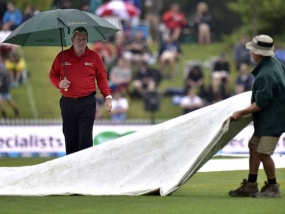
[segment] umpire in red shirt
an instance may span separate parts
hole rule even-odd
[[[61,113],[63,121],[63,133],[65,137],[66,154],[70,154],[93,146],[92,131],[95,118],[96,104],[96,100],[95,96],[96,88],[95,79],[101,93],[105,98],[105,111],[110,112],[112,108],[112,98],[110,89],[108,85],[106,71],[103,63],[99,55],[87,47],[88,39],[88,31],[83,27],[78,27],[73,32],[71,48],[64,51],[64,60],[66,72],[66,79],[64,73],[63,61],[61,52],[57,55],[52,65],[49,77],[52,84],[59,89],[62,95],[60,102]]]

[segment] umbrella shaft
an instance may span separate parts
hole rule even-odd
[[[62,56],[62,61],[64,72],[64,77],[66,80],[66,72],[65,63],[63,49],[63,39],[62,41],[63,34],[62,36],[63,32],[62,34],[62,28],[58,29],[60,30],[61,46],[62,52],[61,50]]]

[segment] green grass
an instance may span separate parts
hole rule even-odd
[[[120,213],[125,214],[180,214],[184,213],[201,214],[269,214],[285,214],[285,198],[264,199],[246,198],[234,198],[227,195],[228,191],[237,188],[242,178],[247,177],[247,171],[229,171],[225,172],[205,172],[197,173],[184,185],[170,196],[165,197],[155,196],[61,196],[35,197],[0,197],[0,214],[51,214],[64,214],[62,213],[75,214],[87,213],[94,214],[102,214],[106,213],[111,214],[116,214]],[[21,166],[37,164],[51,159],[30,158],[12,159],[1,158],[0,166]],[[285,193],[285,169],[277,169],[278,180],[281,185],[281,191]],[[259,182],[260,186],[265,178],[263,170],[260,170]]]
[[[60,114],[59,103],[60,94],[58,90],[53,87],[49,80],[49,71],[55,57],[62,49],[58,47],[24,47],[22,50],[24,54],[30,76],[27,84],[23,85],[16,89],[12,89],[11,92],[16,103],[20,110],[20,118],[37,118],[44,119],[48,118],[57,119],[61,118]],[[207,62],[212,56],[217,56],[222,52],[227,52],[231,63],[232,63],[232,50],[222,43],[215,43],[208,46],[201,46],[194,44],[182,44],[183,54],[176,66],[177,70],[177,74],[175,78],[170,80],[164,79],[159,87],[159,91],[162,93],[169,87],[184,87],[183,72],[184,63],[188,60],[200,60]],[[161,107],[160,111],[156,113],[156,118],[161,119],[170,119],[181,115],[182,111],[179,107],[173,105],[170,97],[162,97],[161,102]],[[128,115],[128,119],[144,119],[149,118],[149,113],[144,111],[142,100],[137,99],[135,100],[131,100]],[[206,84],[209,80],[209,71],[206,67],[204,70],[206,79]],[[9,117],[13,118],[13,112],[5,105]],[[151,46],[151,48],[154,52],[158,50],[157,46]],[[106,114],[103,114],[105,119],[110,117]],[[236,72],[232,71],[233,77]],[[31,96],[33,100],[29,100]]]

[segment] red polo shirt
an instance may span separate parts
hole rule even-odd
[[[177,28],[183,28],[187,23],[187,21],[183,13],[182,12],[178,12],[177,16],[181,19],[177,20],[173,17],[173,13],[172,10],[169,10],[167,11],[163,14],[162,19],[167,28],[171,29],[172,30],[176,29]]]
[[[85,53],[79,57],[75,54],[72,46],[71,48],[64,51],[64,57],[66,73],[66,77],[69,82],[70,80],[70,86],[67,91],[60,89],[60,91],[65,97],[74,98],[82,97],[90,95],[92,92],[96,91],[96,86],[95,79],[100,92],[105,97],[111,94],[107,79],[106,71],[103,63],[99,55],[95,52],[86,47]],[[59,83],[64,77],[64,68],[62,65],[62,53],[60,52],[56,57],[51,68],[49,77],[52,84],[57,88],[59,88]]]

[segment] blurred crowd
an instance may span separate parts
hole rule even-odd
[[[26,63],[22,52],[19,46],[5,43],[1,44],[10,34],[14,30],[22,23],[39,12],[32,5],[28,5],[23,12],[16,8],[12,2],[8,1],[8,2],[0,0],[0,24],[1,28],[0,33],[0,93],[0,110],[2,118],[6,119],[8,116],[7,110],[5,110],[4,105],[5,101],[14,113],[14,118],[19,118],[19,111],[14,101],[10,92],[11,88],[17,88],[21,84],[25,83],[27,76]]]
[[[111,113],[111,120],[121,122],[126,120],[130,101],[137,98],[146,100],[151,99],[157,102],[144,102],[148,105],[156,103],[154,108],[146,105],[145,110],[158,111],[159,96],[173,95],[173,103],[182,109],[182,114],[188,113],[207,105],[217,102],[235,94],[250,90],[253,82],[253,76],[248,72],[251,64],[248,52],[244,47],[249,38],[245,35],[237,43],[233,49],[233,56],[235,63],[235,68],[231,69],[227,54],[217,52],[217,56],[210,66],[210,84],[205,84],[205,73],[203,63],[191,62],[184,67],[183,76],[179,75],[179,63],[183,54],[181,45],[183,36],[191,32],[199,45],[211,45],[211,34],[213,26],[213,17],[209,7],[205,2],[199,2],[196,7],[195,13],[189,16],[182,12],[179,4],[173,3],[168,9],[163,11],[163,0],[82,0],[80,9],[103,17],[121,30],[107,40],[89,44],[90,47],[100,55],[105,65],[108,76],[109,85],[113,94],[113,109]],[[6,44],[0,44],[0,108],[3,118],[8,117],[3,107],[3,102],[7,101],[15,113],[15,117],[19,117],[19,112],[10,93],[10,89],[16,88],[27,80],[28,74],[23,54],[16,45]],[[0,43],[4,41],[10,33],[22,23],[40,12],[34,5],[27,5],[24,11],[20,11],[11,1],[0,0]],[[181,79],[181,90],[168,90],[161,92],[160,87],[161,83],[176,78]],[[71,0],[54,0],[50,9],[66,9],[73,8]],[[97,96],[97,106],[96,119],[102,118],[102,97]],[[230,70],[237,72],[237,79],[231,80]],[[235,90],[231,91],[231,82],[235,83]],[[157,46],[157,50],[152,49]]]

